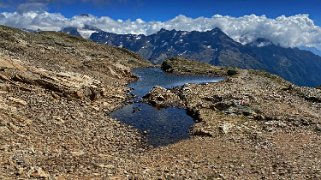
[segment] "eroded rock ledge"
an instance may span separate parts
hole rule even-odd
[[[155,87],[145,98],[146,101],[158,107],[163,107],[174,106],[188,109],[190,115],[194,117],[197,122],[191,131],[193,135],[210,136],[212,137],[231,132],[246,132],[253,127],[260,128],[265,131],[273,131],[277,128],[288,129],[299,129],[301,128],[308,129],[312,132],[319,132],[319,128],[321,123],[321,115],[320,111],[321,105],[321,91],[315,88],[299,87],[292,84],[276,76],[263,72],[251,70],[237,70],[238,72],[224,81],[217,83],[213,83],[206,85],[187,84],[179,88],[170,89],[166,89],[159,87]],[[188,65],[183,67],[183,70],[190,68]],[[181,68],[178,65],[177,69]]]

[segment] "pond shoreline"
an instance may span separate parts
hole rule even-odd
[[[162,107],[158,106],[158,107],[147,101],[145,96],[150,93],[155,86],[165,86],[167,88],[178,88],[191,82],[196,84],[213,83],[223,80],[222,78],[204,75],[179,75],[165,72],[158,67],[149,67],[147,68],[138,68],[133,70],[137,80],[128,84],[128,86],[131,90],[127,95],[126,100],[122,106],[109,114],[109,116],[118,120],[139,130],[149,144],[153,146],[162,146],[177,142],[182,139],[186,139],[190,137],[190,130],[198,120],[193,118],[196,116],[190,116],[190,111],[182,105],[175,106],[174,104]]]

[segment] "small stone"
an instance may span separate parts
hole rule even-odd
[[[91,107],[96,111],[100,111],[100,108],[96,106]]]
[[[220,124],[219,128],[222,133],[225,134],[229,133],[232,127],[233,129],[234,125],[229,123],[225,123],[221,125]]]
[[[114,180],[118,180],[127,179],[123,176],[112,176],[107,179]]]
[[[79,151],[74,151],[70,153],[75,156],[80,156],[85,154],[86,153],[82,150],[77,150]]]
[[[315,129],[317,130],[315,131],[321,132],[321,125],[319,124],[317,124]]]
[[[112,95],[112,98],[116,98],[124,100],[122,99],[126,99],[127,98],[121,95]]]
[[[4,75],[0,74],[0,80],[8,81],[10,79]]]
[[[19,129],[19,127],[10,122],[8,125],[9,125],[11,131],[12,130],[13,132],[17,132]]]
[[[286,127],[287,125],[287,124],[283,122],[279,122],[277,125],[280,127]]]
[[[12,86],[8,84],[4,84],[0,83],[0,90],[6,91],[10,91],[9,90],[11,87]]]
[[[32,120],[25,117],[19,116],[13,116],[18,120],[19,120],[20,123],[19,126],[23,126],[22,127],[31,125],[33,122]]]
[[[78,91],[76,91],[75,94],[76,98],[83,99],[85,96],[84,92],[80,90]]]
[[[19,99],[11,97],[7,98],[11,101],[13,101],[15,103],[25,106],[28,104],[26,101]]]
[[[194,136],[209,137],[213,137],[213,133],[202,128],[197,128],[193,129],[192,133]]]
[[[116,167],[113,165],[99,164],[96,165],[101,168],[112,169]]]
[[[285,127],[288,125],[286,123],[279,121],[269,121],[264,123],[267,125],[275,125],[279,127]]]
[[[57,124],[62,124],[66,122],[62,119],[62,118],[58,116],[54,116],[53,119],[56,121],[53,121]]]
[[[255,114],[255,112],[251,109],[248,107],[244,108],[242,108],[241,111],[244,116],[249,116],[253,114]]]
[[[302,125],[307,126],[309,126],[311,124],[309,120],[303,119],[300,120],[300,121]]]
[[[59,98],[60,100],[60,96],[54,92],[51,93],[51,94],[53,98],[58,100]]]
[[[3,94],[7,94],[7,92],[5,91],[1,91],[0,89],[0,95]]]
[[[7,151],[9,147],[9,145],[5,144],[1,145],[0,146],[0,150],[3,151]]]
[[[35,178],[49,178],[50,175],[44,171],[43,172],[42,168],[38,167],[40,168],[33,168],[34,170],[30,175],[30,177]]]
[[[219,102],[215,104],[215,108],[221,111],[229,109],[229,107],[233,106],[233,102],[229,101],[223,102],[224,101],[220,102]]]
[[[106,102],[104,102],[101,104],[105,107],[111,106],[110,105],[110,103]]]
[[[17,167],[17,175],[22,175],[24,171],[24,168],[21,167]]]

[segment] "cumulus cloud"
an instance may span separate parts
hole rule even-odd
[[[186,31],[205,31],[217,27],[221,29],[232,38],[237,41],[243,43],[248,43],[260,37],[268,39],[277,44],[287,47],[294,47],[303,46],[314,47],[321,50],[321,27],[314,24],[307,14],[300,14],[292,16],[281,16],[274,19],[265,16],[249,15],[238,17],[215,15],[209,18],[202,17],[196,18],[190,18],[183,15],[180,15],[170,20],[162,22],[160,21],[154,21],[146,22],[142,19],[130,20],[115,20],[108,17],[97,17],[92,15],[86,16],[75,16],[71,18],[67,18],[58,13],[50,13],[43,11],[29,11],[20,13],[16,12],[10,13],[6,12],[0,13],[0,24],[21,28],[37,30],[51,30],[58,31],[65,27],[72,26],[81,28],[85,25],[93,26],[101,29],[105,31],[121,34],[143,34],[148,35],[156,32],[163,28],[170,30],[174,29]]]
[[[30,29],[33,30],[56,31],[59,31],[63,27],[69,22],[67,18],[60,14],[51,13],[45,12],[35,12],[31,11],[29,12],[21,13],[17,12],[11,13],[3,12],[5,13],[0,13],[0,24],[1,24],[13,27]]]

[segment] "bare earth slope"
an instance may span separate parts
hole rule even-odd
[[[112,167],[124,163],[122,159],[130,159],[128,155],[140,151],[141,143],[140,137],[135,130],[107,117],[105,114],[120,106],[125,99],[126,85],[130,80],[134,80],[129,70],[133,67],[149,65],[136,55],[128,51],[100,45],[74,37],[58,33],[47,32],[39,34],[26,33],[22,31],[1,26],[0,31],[0,161],[0,179],[17,177],[28,178],[51,178],[59,176],[95,176],[95,172],[100,173],[118,172]]]
[[[279,77],[258,71],[227,69],[215,68],[208,66],[204,67],[204,73],[224,74],[231,75],[224,81],[216,84],[198,85],[190,84],[176,89],[168,90],[158,87],[153,90],[147,100],[154,104],[171,105],[178,105],[187,109],[199,121],[191,128],[192,138],[172,145],[151,149],[145,148],[142,137],[136,130],[106,116],[107,113],[121,106],[126,98],[126,84],[134,79],[130,71],[134,67],[149,65],[136,55],[125,50],[99,45],[92,42],[58,33],[47,32],[38,34],[28,33],[1,26],[0,33],[0,179],[88,179],[92,178],[101,179],[256,179],[321,179],[321,90],[317,89],[297,87]],[[202,65],[195,70],[195,64],[186,64],[183,60],[173,64],[172,72],[202,73]]]

